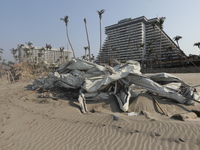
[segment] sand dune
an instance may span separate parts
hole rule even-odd
[[[187,106],[179,104],[171,100],[161,100],[157,96],[156,99],[167,114],[168,115],[163,115],[160,109],[156,106],[151,97],[143,93],[137,98],[132,100],[129,110],[130,112],[134,111],[139,115],[135,116],[129,116],[125,113],[121,112],[114,97],[111,96],[109,100],[95,103],[89,103],[88,108],[91,112],[84,114],[81,113],[79,105],[76,99],[67,100],[63,99],[54,100],[50,98],[37,98],[41,94],[31,91],[27,85],[31,84],[31,82],[18,82],[9,85],[5,79],[0,82],[0,149],[4,150],[80,150],[142,150],[146,149],[159,150],[170,150],[174,149],[179,150],[196,150],[200,149],[200,122],[199,118],[190,120],[182,121],[170,118],[174,114],[184,112],[188,112],[193,109],[196,110],[200,110],[200,104],[196,104],[193,106]],[[193,74],[174,74],[176,75],[191,85],[196,85],[200,84],[200,74],[195,73]],[[147,116],[140,114],[142,110]]]

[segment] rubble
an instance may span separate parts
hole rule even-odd
[[[122,111],[126,112],[129,107],[129,101],[131,97],[135,97],[139,94],[137,89],[144,89],[158,95],[175,100],[176,101],[183,104],[194,104],[194,100],[199,100],[200,96],[199,92],[193,87],[188,84],[177,77],[170,74],[165,73],[161,73],[149,75],[143,75],[140,71],[140,66],[139,62],[131,60],[123,64],[117,65],[113,67],[107,66],[103,66],[90,62],[84,60],[76,59],[72,59],[63,66],[59,68],[56,72],[51,73],[47,76],[43,78],[37,78],[33,83],[32,89],[42,88],[46,88],[63,87],[67,89],[79,89],[79,97],[78,99],[83,113],[87,112],[86,100],[93,100],[108,99],[109,95],[114,94]]]

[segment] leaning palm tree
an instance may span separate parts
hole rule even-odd
[[[91,58],[90,45],[88,33],[86,22],[86,18],[84,18],[85,28],[87,37],[88,45],[88,49],[89,57],[89,61],[91,61]]]
[[[75,57],[76,59],[75,53],[69,38],[68,31],[68,18],[70,17],[66,16],[64,18],[60,18],[61,21],[62,19],[65,23],[66,27],[66,33],[68,41],[73,52],[74,59]]]
[[[178,41],[183,38],[180,36],[176,36],[172,39],[174,39],[174,41],[176,41],[179,48],[180,48]]]
[[[102,15],[105,11],[105,9],[101,9],[103,10],[97,11],[97,12],[99,16],[100,30],[100,65],[101,63],[101,57],[102,43],[102,32],[101,25]]]

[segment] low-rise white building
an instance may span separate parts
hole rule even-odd
[[[24,46],[20,44],[19,43],[17,50],[18,50],[19,62],[27,61],[27,59],[29,59],[28,62],[37,62],[42,61],[48,64],[59,64],[61,61],[61,64],[64,60],[64,62],[68,61],[71,57],[72,50],[68,50],[62,49],[63,50],[57,49],[47,49],[43,47],[35,47]]]

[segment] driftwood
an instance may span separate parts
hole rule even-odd
[[[7,79],[9,83],[15,82],[15,80],[11,72],[12,71],[7,71]]]
[[[152,96],[153,100],[155,103],[160,109],[164,115],[167,115],[167,113],[163,110],[161,106],[158,102],[159,101],[155,101],[157,100]]]

